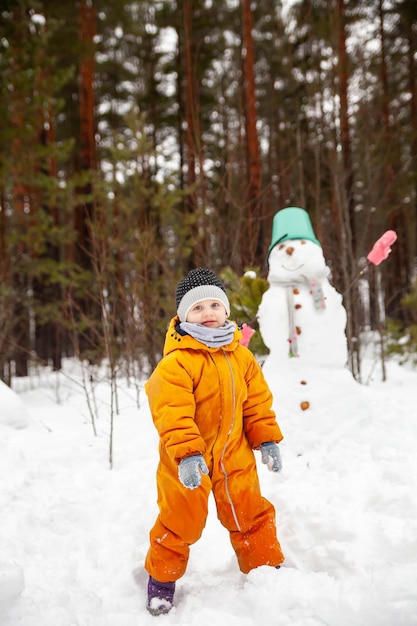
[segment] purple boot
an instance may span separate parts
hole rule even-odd
[[[168,613],[171,608],[172,608],[175,589],[175,582],[160,582],[150,576],[149,575],[148,588],[148,593],[147,610],[153,615],[158,615]]]

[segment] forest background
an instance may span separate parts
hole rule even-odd
[[[267,255],[275,212],[289,205],[307,209],[332,274],[332,283],[342,295],[348,315],[347,333],[351,371],[360,380],[361,332],[376,329],[399,352],[417,345],[417,78],[417,13],[415,0],[294,0],[290,3],[273,0],[141,0],[121,2],[113,0],[0,0],[0,377],[10,385],[13,376],[26,376],[32,366],[47,364],[58,370],[64,357],[75,355],[93,365],[105,358],[112,372],[136,376],[153,367],[160,357],[168,320],[174,313],[175,282],[194,266],[207,266],[221,274],[232,294],[233,318],[256,327],[256,310],[267,283]],[[389,228],[399,236],[387,263],[374,267],[365,260],[373,244]],[[262,350],[260,336],[251,349]]]

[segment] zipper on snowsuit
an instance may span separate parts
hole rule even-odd
[[[224,475],[226,495],[230,505],[235,523],[236,523],[237,529],[241,532],[241,527],[239,523],[235,508],[229,491],[228,482],[228,474],[224,464],[224,457],[231,433],[232,433],[235,421],[236,394],[235,393],[235,381],[233,369],[229,358],[226,352],[223,350],[223,354],[229,367],[231,375],[232,395],[232,420],[231,425],[227,434],[227,439],[224,445],[220,459],[220,463],[223,474]]]

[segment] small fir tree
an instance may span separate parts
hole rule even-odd
[[[264,343],[259,329],[259,325],[257,319],[257,312],[262,299],[262,295],[268,288],[268,283],[266,279],[262,278],[258,275],[259,268],[247,268],[243,276],[239,278],[237,274],[229,267],[221,271],[221,276],[227,287],[228,291],[231,308],[231,319],[233,319],[240,325],[245,323],[255,330],[255,332],[250,341],[249,348],[253,353],[260,356],[268,354],[269,350]]]

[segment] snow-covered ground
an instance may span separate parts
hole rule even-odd
[[[109,434],[110,392],[107,382],[98,383],[95,389],[99,418],[95,437],[80,379],[74,365],[66,367],[66,375],[50,373],[15,381],[16,399],[0,386],[0,620],[1,626],[144,626],[159,623],[187,626],[253,626],[266,623],[270,626],[411,626],[417,624],[417,372],[389,362],[387,381],[382,383],[379,368],[370,361],[364,364],[365,385],[332,382],[331,394],[324,376],[320,405],[305,411],[280,411],[279,371],[273,385],[276,412],[285,438],[281,445],[284,469],[280,475],[272,474],[260,463],[259,472],[264,495],[276,505],[279,538],[287,558],[280,571],[264,567],[245,575],[239,572],[225,529],[218,523],[213,503],[204,535],[192,549],[188,570],[177,586],[175,606],[167,616],[152,617],[145,609],[146,574],[142,567],[148,544],[148,533],[157,514],[155,480],[158,442],[143,390],[138,408],[135,389],[120,383],[118,395],[120,409],[114,424],[114,465],[109,469]],[[338,416],[336,397],[342,401],[345,410]]]

